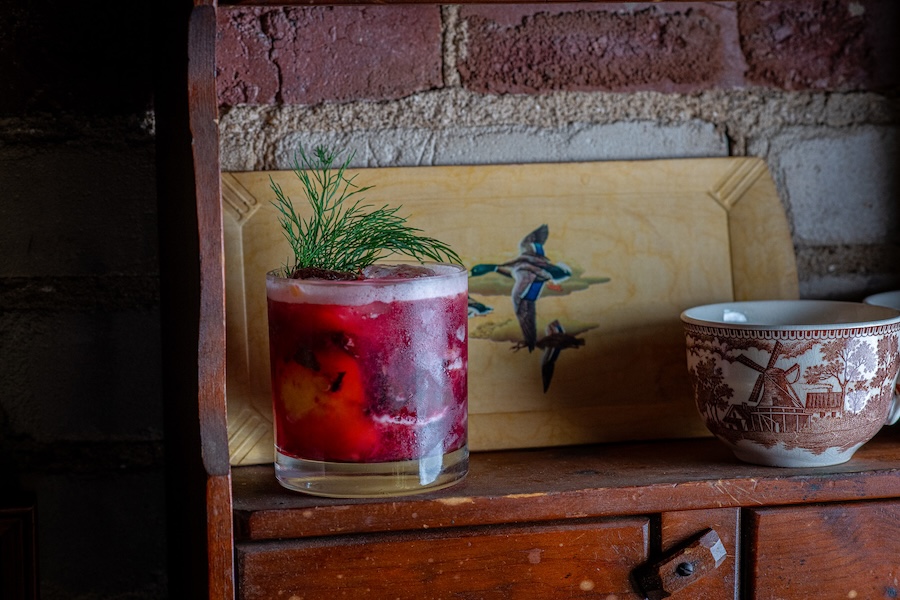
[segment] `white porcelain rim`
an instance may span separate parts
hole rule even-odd
[[[683,323],[700,327],[725,331],[748,332],[822,332],[842,330],[857,330],[861,331],[886,328],[891,329],[900,325],[900,310],[879,305],[857,302],[830,300],[802,300],[762,300],[723,302],[696,306],[683,311],[680,316]],[[788,309],[814,311],[828,308],[834,310],[846,310],[848,315],[852,313],[864,313],[867,318],[855,318],[849,317],[825,323],[776,323],[785,319],[769,318],[767,322],[733,322],[711,317],[714,313],[723,314],[725,310],[741,312],[775,311]]]

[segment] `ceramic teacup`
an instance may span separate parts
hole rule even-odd
[[[721,303],[690,308],[681,314],[686,337],[687,364],[699,412],[712,433],[730,448],[738,459],[755,464],[786,467],[824,466],[844,463],[886,423],[895,403],[894,386],[900,366],[900,310],[862,303],[818,300],[776,300]]]
[[[900,311],[900,290],[894,290],[868,296],[864,300],[865,303],[879,306],[885,306]],[[888,418],[888,424],[895,424],[900,418],[900,401],[895,401],[891,413]],[[895,396],[900,397],[900,378],[895,384]]]

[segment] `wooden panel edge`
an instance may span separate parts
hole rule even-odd
[[[747,166],[742,169],[743,177],[738,181],[732,182],[727,200],[729,237],[732,260],[732,269],[734,290],[733,297],[736,301],[764,299],[793,299],[799,296],[798,274],[790,227],[774,181],[764,161],[759,158],[743,159]],[[778,251],[789,247],[790,251]]]
[[[209,563],[209,600],[233,600],[235,595],[234,582],[234,537],[232,505],[232,482],[230,473],[222,476],[213,476],[208,479],[206,488],[208,512],[207,517],[207,536]]]

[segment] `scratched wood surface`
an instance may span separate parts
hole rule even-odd
[[[512,280],[494,272],[469,278],[469,296],[492,310],[469,318],[469,380],[470,448],[474,451],[644,439],[708,436],[694,406],[684,364],[684,345],[679,313],[697,304],[735,299],[797,297],[797,281],[793,248],[783,208],[764,162],[753,157],[673,160],[453,167],[378,168],[355,171],[357,184],[374,186],[364,194],[368,203],[399,205],[411,224],[452,245],[468,267],[515,260],[521,239],[543,224],[547,224],[546,257],[568,266],[573,274],[556,289],[547,289],[536,303],[537,325],[541,338],[550,321],[556,319],[584,345],[562,351],[546,392],[542,384],[541,351],[513,350],[523,335],[511,301]],[[291,252],[278,225],[270,182],[280,185],[302,213],[307,207],[298,179],[292,172],[224,173],[223,184],[227,310],[229,439],[232,464],[261,464],[273,460],[264,273],[286,263]]]
[[[754,600],[802,600],[813,598],[887,599],[900,597],[900,499],[880,502],[850,503],[788,508],[764,508],[751,511],[748,526],[748,580],[752,588],[747,598]]]
[[[321,499],[280,489],[269,466],[233,467],[234,504],[237,541],[261,540],[341,534],[567,519],[573,515],[596,517],[719,508],[900,497],[900,439],[895,431],[885,431],[861,448],[850,462],[832,467],[789,469],[757,466],[738,462],[722,444],[709,438],[666,442],[646,442],[478,453],[473,455],[469,476],[461,483],[440,492],[385,501]]]
[[[589,597],[639,600],[630,582],[631,569],[647,559],[649,546],[649,517],[633,517],[625,519],[585,520],[577,523],[495,527],[488,529],[380,535],[362,542],[345,536],[300,543],[291,542],[239,545],[235,555],[240,581],[239,600],[266,600],[274,598],[302,598],[359,597],[410,600],[436,600],[440,598],[477,598],[481,600],[507,600],[513,598],[562,598]],[[305,570],[297,565],[316,565]]]

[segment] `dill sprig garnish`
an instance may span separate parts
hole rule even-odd
[[[347,177],[346,170],[354,154],[349,155],[339,167],[333,168],[337,155],[336,151],[320,146],[315,147],[312,158],[300,146],[293,171],[303,184],[303,191],[313,212],[308,219],[301,218],[295,211],[292,201],[283,192],[280,186],[270,178],[271,186],[276,196],[274,204],[280,213],[279,222],[294,254],[294,264],[284,266],[284,277],[291,277],[306,269],[316,269],[356,275],[364,268],[387,256],[398,254],[410,257],[422,263],[427,259],[462,264],[459,256],[447,245],[433,238],[421,235],[421,230],[406,224],[406,219],[397,214],[400,207],[383,206],[379,208],[364,203],[358,196],[372,187],[358,187],[354,182],[355,176]]]

